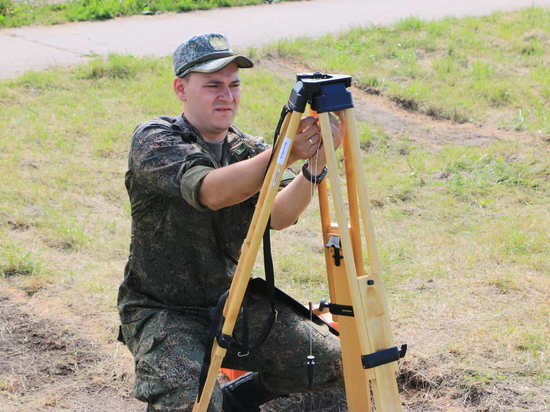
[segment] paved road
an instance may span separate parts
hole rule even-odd
[[[140,56],[166,56],[183,40],[195,34],[212,31],[226,34],[230,39],[233,49],[245,51],[247,47],[260,46],[281,38],[294,38],[300,36],[318,37],[328,32],[339,32],[354,26],[374,24],[388,24],[409,16],[414,16],[426,19],[436,19],[448,16],[478,16],[501,10],[515,10],[532,6],[550,7],[550,0],[415,0],[382,0],[377,2],[370,0],[306,0],[297,2],[287,2],[237,8],[228,8],[179,14],[171,13],[154,16],[138,16],[99,22],[87,22],[45,27],[39,26],[0,30],[0,78],[14,78],[28,70],[42,70],[52,66],[73,64],[83,61],[93,55],[106,55],[110,52]]]

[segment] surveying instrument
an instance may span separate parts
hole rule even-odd
[[[223,323],[220,334],[213,343],[207,375],[199,392],[193,412],[206,412],[222,362],[228,348],[223,338],[232,335],[264,233],[267,227],[272,208],[301,119],[307,107],[318,114],[327,162],[333,211],[329,207],[329,190],[325,179],[318,187],[318,192],[330,302],[321,301],[318,311],[331,313],[339,328],[347,403],[349,412],[375,411],[380,412],[402,412],[402,407],[396,381],[399,359],[405,355],[406,345],[397,348],[393,342],[386,300],[361,159],[361,155],[351,93],[346,89],[352,85],[350,76],[314,73],[297,75],[297,80],[282,114],[276,133],[272,156],[236,270],[223,310]],[[348,201],[346,205],[332,139],[329,112],[344,111],[346,131],[343,141],[343,161]],[[363,243],[366,247],[370,271],[364,270]],[[331,215],[335,216],[336,223],[331,222]]]

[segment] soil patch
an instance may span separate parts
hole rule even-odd
[[[11,294],[0,292],[0,399],[2,412],[23,411],[144,411],[143,404],[131,398],[131,378],[121,362],[108,355],[98,343],[82,337],[87,335],[85,330],[75,328],[65,323],[62,317],[55,318],[41,315],[35,312],[22,300],[17,290]]]

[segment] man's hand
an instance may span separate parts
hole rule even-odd
[[[312,183],[304,177],[301,172],[287,187],[277,194],[271,216],[271,224],[272,228],[279,230],[292,225],[308,205],[314,192]],[[300,132],[296,135],[287,166],[301,159],[310,159],[308,170],[312,176],[318,176],[326,165],[326,158],[318,118],[309,115],[301,120],[299,128]],[[335,149],[340,146],[346,132],[344,111],[339,111],[334,114],[330,113],[329,117],[333,144]]]
[[[313,159],[308,169],[312,175],[318,175],[326,164],[326,160],[318,117],[308,116],[301,119],[296,137],[294,141],[293,148],[289,156],[288,166],[302,159]],[[335,149],[339,147],[346,132],[345,117],[343,111],[339,111],[334,113],[329,113],[332,138]]]

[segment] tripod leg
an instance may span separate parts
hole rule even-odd
[[[339,305],[348,305],[353,307],[353,317],[338,316],[341,332],[343,359],[352,359],[344,362],[346,386],[349,410],[353,412],[362,412],[366,410],[364,405],[369,401],[371,388],[377,412],[398,412],[402,410],[395,376],[396,362],[387,363],[364,371],[361,356],[384,350],[393,346],[382,280],[380,276],[379,264],[373,229],[362,171],[356,126],[352,109],[345,109],[348,132],[344,144],[344,150],[351,224],[348,225],[335,156],[330,139],[330,122],[326,113],[320,115],[320,119],[326,153],[337,225],[331,227],[334,236],[338,236],[342,257],[337,265],[327,255],[327,263],[332,266],[331,272],[334,279],[328,283],[335,290],[331,292],[331,299],[336,298]],[[371,275],[363,275],[360,219],[363,220],[371,271]]]
[[[362,353],[361,347],[358,343],[360,338],[358,332],[360,326],[356,324],[357,321],[355,317],[333,315],[333,319],[338,322],[339,326],[343,366],[348,411],[372,411],[372,406],[369,385],[369,381],[373,376],[369,375],[362,367],[360,361]],[[327,248],[325,254],[331,301],[342,305],[353,306],[353,302],[349,292],[351,287],[348,282],[344,259],[336,266],[333,255],[340,252]],[[339,237],[338,228],[334,225],[324,226],[324,238],[327,243],[331,237]],[[321,206],[321,216],[323,213],[323,206]],[[319,193],[321,199],[322,189]]]
[[[363,223],[371,270],[371,279],[377,285],[378,295],[377,299],[384,313],[388,313],[386,295],[381,277],[381,269],[375,237],[373,220],[370,210],[365,180],[359,172],[362,167],[362,163],[360,155],[361,151],[359,144],[358,138],[348,140],[351,147],[349,151],[350,155],[350,160],[347,164],[353,164],[353,168],[357,171],[349,181],[356,189],[358,195],[360,212]],[[346,111],[346,120],[349,130],[357,137],[357,128],[355,118],[352,111]],[[385,344],[389,347],[394,345],[392,334],[389,332],[385,338]],[[389,316],[385,316],[386,323],[385,330],[391,331]],[[395,369],[397,373],[397,364],[395,364]]]
[[[225,321],[222,327],[222,335],[231,336],[233,332],[254,264],[279,186],[298,127],[302,113],[294,111],[290,116],[290,120],[285,119],[283,123],[286,127],[278,140],[261,189],[259,199],[245,240],[243,244],[242,251],[230,289],[223,313]],[[212,348],[211,360],[208,370],[206,380],[194,406],[193,412],[206,412],[215,385],[218,372],[228,349],[223,348],[215,341]]]

